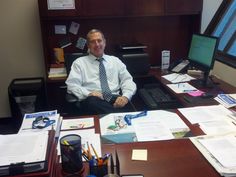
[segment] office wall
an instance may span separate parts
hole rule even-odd
[[[38,10],[37,0],[0,0],[0,61],[0,82],[1,86],[0,93],[0,117],[10,117],[10,110],[8,101],[7,88],[12,79],[17,78],[31,77],[44,76],[44,69],[43,54],[39,19]],[[212,17],[214,12],[218,7],[222,0],[204,0],[203,16],[202,21],[202,30],[204,30]],[[231,76],[236,74],[236,70],[217,62],[215,67],[213,73],[222,79],[236,86],[236,82]]]
[[[212,74],[225,81],[229,83],[234,86],[236,86],[236,79],[233,77],[231,77],[236,75],[236,69],[217,61],[214,66],[214,68]],[[203,6],[202,21],[201,32],[205,32],[204,31],[211,20],[213,16],[223,0],[204,0],[203,2]]]
[[[0,82],[1,86],[0,93],[0,117],[10,117],[10,110],[8,100],[7,89],[9,84],[13,78],[19,78],[32,77],[43,76],[44,72],[44,68],[43,53],[42,47],[40,25],[39,21],[38,8],[37,0],[1,0],[0,3],[0,78]]]

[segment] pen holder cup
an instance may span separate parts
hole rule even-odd
[[[62,168],[64,173],[73,174],[75,173],[82,174],[84,170],[82,159],[81,141],[81,137],[78,135],[74,134],[70,134],[70,135],[63,136],[60,140],[61,157],[62,161]]]
[[[95,175],[97,177],[103,177],[108,174],[108,167],[106,163],[106,165],[102,165],[96,166],[98,165],[90,165],[92,164],[89,165],[90,175]]]

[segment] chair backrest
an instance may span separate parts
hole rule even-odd
[[[74,61],[78,58],[89,54],[85,53],[65,53],[65,57],[64,55],[65,59],[65,66],[67,73],[67,75],[69,75],[71,68],[72,65]]]
[[[143,52],[138,52],[136,53],[125,53],[121,54],[121,59],[127,67],[127,69],[133,77],[134,76],[147,75],[149,71],[150,67],[149,60],[149,55],[147,53]]]

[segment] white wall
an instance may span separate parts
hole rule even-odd
[[[38,8],[38,0],[0,0],[0,58],[0,82],[1,86],[0,93],[0,117],[10,117],[10,110],[8,100],[7,89],[10,82],[13,78],[35,77],[44,75],[44,64],[41,37]]]
[[[215,13],[218,8],[223,0],[203,0],[203,8],[202,17],[201,32],[203,33],[207,27]]]
[[[228,66],[229,65],[221,64],[223,63],[217,61],[214,66],[212,74],[234,86],[236,86],[236,79],[233,77],[231,77],[236,75],[236,69],[233,68]],[[201,30],[202,34],[204,32],[207,26],[211,20],[222,1],[223,0],[204,0],[203,3],[202,23]]]

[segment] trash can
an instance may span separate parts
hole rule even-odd
[[[48,110],[47,109],[48,107],[47,103],[46,90],[45,85],[44,78],[40,77],[37,77],[33,78],[17,78],[12,80],[8,88],[8,93],[11,112],[12,117],[14,120],[17,126],[20,126],[25,113],[29,113]]]

